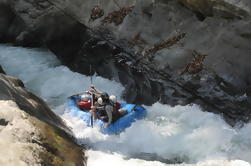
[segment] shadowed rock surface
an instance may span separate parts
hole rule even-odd
[[[0,73],[5,74],[5,73],[1,66],[0,67]]]
[[[77,166],[85,165],[85,159],[83,156],[82,148],[77,145],[71,135],[64,131],[70,131],[64,124],[49,108],[43,101],[31,93],[25,90],[23,83],[17,79],[0,73],[0,116],[1,114],[0,123],[0,136],[1,134],[0,142],[1,148],[0,152],[2,159],[0,159],[1,165],[40,165]],[[15,155],[13,155],[13,151],[15,151]],[[5,147],[6,145],[10,148]]]
[[[227,18],[234,18],[232,17],[250,19],[251,17],[251,2],[248,0],[216,0],[218,1],[210,0],[178,0],[189,8],[193,10],[196,14],[206,16],[204,17],[211,16],[219,16]]]
[[[251,83],[250,71],[251,49],[250,43],[251,41],[250,4],[248,0],[237,1],[233,0],[218,1],[206,0],[201,1],[175,0],[131,0],[127,1],[117,0],[115,4],[113,0],[102,1],[98,4],[90,0],[68,0],[64,1],[50,0],[43,0],[38,2],[34,0],[5,1],[0,7],[5,8],[0,20],[7,22],[6,26],[1,27],[0,35],[8,32],[0,42],[11,41],[16,44],[26,46],[46,46],[56,54],[62,62],[73,70],[85,74],[89,74],[89,64],[95,67],[95,71],[100,75],[120,82],[126,87],[124,98],[129,102],[149,105],[157,101],[173,105],[180,104],[198,103],[208,111],[222,113],[228,122],[233,125],[239,121],[248,122],[251,116],[248,88]],[[89,19],[95,14],[93,8],[98,6],[105,13],[94,19]],[[121,9],[122,8],[133,10],[125,16]],[[102,23],[105,18],[110,19],[107,24]],[[199,55],[205,56],[200,60]],[[19,29],[15,31],[11,29]]]

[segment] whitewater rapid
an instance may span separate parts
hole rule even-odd
[[[96,128],[88,128],[84,126],[80,119],[71,116],[65,112],[65,102],[67,97],[73,94],[79,93],[89,88],[90,82],[90,77],[85,76],[70,70],[59,62],[55,55],[47,50],[16,47],[5,45],[0,45],[0,64],[7,74],[20,78],[31,91],[45,100],[53,110],[57,114],[64,119],[71,128],[78,140],[79,144],[83,144],[90,148],[86,152],[88,159],[88,166],[101,166],[106,165],[113,166],[117,165],[124,166],[133,165],[152,166],[176,165],[207,166],[250,166],[251,160],[251,123],[247,124],[241,129],[231,127],[225,123],[221,116],[202,111],[200,107],[196,105],[192,105],[171,107],[167,105],[156,103],[151,106],[145,106],[149,112],[146,118],[135,123],[124,132],[119,135],[113,136],[102,135]],[[124,88],[120,83],[102,78],[94,75],[93,82],[96,87],[111,94],[115,94],[119,97],[120,101]]]

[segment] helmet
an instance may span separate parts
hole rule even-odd
[[[88,101],[90,99],[89,95],[85,94],[81,96],[81,100],[86,101]]]
[[[97,104],[103,105],[103,100],[100,96],[97,101],[99,103]]]
[[[109,95],[105,92],[102,92],[100,96],[103,100],[108,100],[109,99]]]
[[[115,95],[112,95],[108,98],[114,103],[118,102],[117,101],[117,99]]]

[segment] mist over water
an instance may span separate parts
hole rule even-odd
[[[136,122],[124,132],[119,135],[108,136],[102,134],[95,128],[91,128],[85,127],[80,119],[70,116],[64,106],[67,97],[73,94],[79,93],[89,88],[91,78],[71,71],[66,67],[61,65],[57,59],[51,52],[41,49],[32,49],[0,45],[0,64],[7,74],[20,78],[24,82],[26,87],[45,100],[54,111],[65,120],[72,129],[79,143],[87,146],[91,149],[87,151],[88,161],[88,165],[92,166],[105,165],[136,166],[140,165],[145,166],[183,165],[206,166],[250,166],[251,160],[251,122],[240,129],[233,128],[225,123],[221,116],[206,112],[203,112],[199,106],[195,105],[180,106],[172,107],[158,103],[153,104],[152,106],[146,107],[149,112],[145,119]],[[96,87],[111,94],[115,94],[119,97],[121,97],[124,87],[119,83],[99,77],[94,76],[93,81]],[[181,164],[171,164],[177,162]]]

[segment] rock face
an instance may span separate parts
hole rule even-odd
[[[0,74],[0,143],[1,147],[0,154],[0,165],[35,165],[33,166],[40,165],[77,166],[85,165],[83,155],[82,148],[75,144],[70,136],[61,128],[66,129],[66,127],[62,121],[54,114],[42,100],[25,90],[21,81],[12,77],[7,76],[3,74]]]
[[[81,45],[81,39],[84,37],[78,34],[84,34],[85,27],[74,20],[60,11],[53,5],[52,5],[47,1],[39,1],[33,0],[25,1],[27,0],[10,1],[0,0],[0,7],[1,11],[0,20],[1,25],[0,30],[0,41],[5,42],[10,41],[18,45],[27,46],[45,46],[47,45],[53,48],[60,48],[65,54],[70,53],[74,53],[75,49],[72,47],[66,47],[62,46],[62,41],[64,41],[65,45],[75,45],[78,49]]]
[[[13,41],[20,31],[21,31],[15,23],[17,21],[14,21],[17,16],[11,8],[8,2],[6,1],[1,0],[0,3],[0,38],[1,42],[8,42]]]
[[[248,0],[240,0],[242,1],[236,0],[216,0],[218,1],[212,0],[178,0],[182,3],[191,9],[196,12],[198,12],[206,17],[214,15],[215,16],[219,16],[227,18],[232,18],[234,17],[239,18],[243,18],[250,19],[251,17],[251,2]]]
[[[251,42],[250,0],[221,0],[217,1],[209,0],[137,0],[131,0],[127,1],[119,0],[94,1],[88,0],[67,0],[63,1],[51,0],[43,0],[38,2],[34,0],[2,1],[2,5],[5,9],[0,20],[7,22],[6,26],[1,27],[0,34],[12,34],[4,37],[2,41],[10,40],[16,44],[25,45],[34,45],[47,46],[57,55],[62,62],[73,70],[85,74],[89,74],[89,65],[92,64],[99,75],[122,82],[126,86],[125,97],[128,102],[151,104],[157,101],[173,105],[180,104],[197,103],[203,106],[206,110],[224,114],[230,123],[234,124],[239,120],[247,122],[250,118],[248,88],[251,84],[250,72],[251,68],[249,64],[251,58],[250,53],[251,47],[249,43]],[[11,29],[19,29],[14,31]]]

